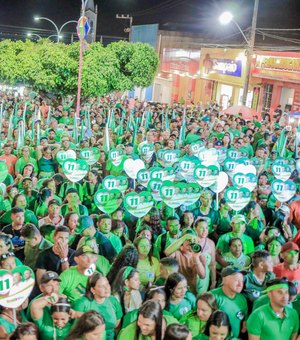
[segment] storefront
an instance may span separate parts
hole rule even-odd
[[[204,105],[211,101],[215,101],[224,109],[232,105],[241,105],[242,101],[244,81],[245,81],[245,73],[246,59],[245,50],[237,49],[228,49],[206,48],[201,49],[200,68],[200,75],[201,81],[197,84],[200,85],[196,89],[196,95],[197,101],[201,101]],[[251,104],[252,98],[252,93],[246,98]]]
[[[253,60],[252,71],[252,82],[258,84],[259,92],[258,105],[257,109],[263,113],[273,113],[280,104],[283,112],[286,109],[293,111],[300,111],[300,53],[292,52],[272,52],[260,51],[255,53]]]
[[[160,71],[154,82],[154,86],[153,101],[162,103],[181,102],[185,104],[188,104],[195,101],[196,82],[199,77],[200,50],[190,50],[170,48],[164,48],[163,51]]]

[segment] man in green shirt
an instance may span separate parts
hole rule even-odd
[[[243,293],[247,300],[253,303],[261,294],[265,289],[267,284],[270,280],[275,278],[273,271],[273,262],[271,257],[269,253],[265,250],[258,250],[253,253],[252,258],[251,269],[245,277],[244,282],[244,288]]]
[[[167,220],[167,224],[166,226],[167,232],[161,235],[159,235],[154,245],[154,249],[153,254],[155,257],[159,259],[165,257],[165,253],[164,252],[166,248],[170,246],[173,242],[181,237],[181,231],[180,229],[181,227],[179,219],[175,217],[169,217]]]
[[[34,169],[34,175],[37,176],[38,170],[38,165],[36,159],[30,157],[30,147],[28,146],[24,146],[22,149],[22,157],[20,157],[17,161],[15,165],[15,174],[16,176],[20,174],[22,174],[22,172],[25,166],[30,163],[31,164],[33,165]]]
[[[120,238],[111,232],[112,224],[111,219],[109,215],[103,214],[105,215],[100,215],[100,216],[97,222],[97,226],[100,232],[110,241],[116,252],[117,253],[119,253],[122,249],[122,243]]]
[[[53,244],[43,238],[38,228],[34,225],[29,223],[25,225],[23,229],[21,230],[21,234],[25,241],[24,254],[25,255],[24,264],[28,266],[34,271],[36,270],[36,262],[39,255],[42,251],[50,248],[54,245]]]
[[[68,300],[72,303],[81,296],[85,294],[88,277],[93,271],[93,266],[95,269],[95,263],[97,259],[97,254],[94,249],[86,245],[84,245],[76,250],[74,259],[78,266],[71,267],[61,273],[60,277],[61,281],[59,293],[67,296]]]
[[[216,298],[216,302],[219,309],[227,313],[232,327],[232,335],[235,337],[239,337],[241,331],[245,333],[245,325],[244,323],[247,318],[248,312],[248,308],[246,299],[241,293],[243,286],[243,275],[241,271],[236,267],[228,266],[222,270],[221,274],[222,278],[222,286],[211,291],[211,292]]]
[[[251,340],[287,339],[295,340],[297,337],[299,326],[299,320],[297,312],[293,309],[288,307],[289,299],[288,281],[284,278],[271,280],[268,284],[266,291],[270,299],[270,303],[262,306],[255,310],[250,316],[247,322],[247,327],[249,338]]]

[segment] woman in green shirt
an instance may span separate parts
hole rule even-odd
[[[167,325],[166,321],[163,317],[161,308],[160,304],[156,301],[148,300],[140,308],[138,314],[138,319],[125,328],[119,333],[118,340],[127,340],[131,339],[140,340],[161,340],[165,329]]]
[[[183,315],[195,309],[196,305],[196,297],[190,292],[188,292],[188,288],[187,281],[184,275],[180,273],[173,273],[169,275],[169,276],[166,282],[165,288],[167,296],[167,303],[166,310],[170,312],[177,320],[180,320]]]
[[[230,336],[231,332],[231,327],[229,319],[226,313],[222,311],[218,310],[217,309],[210,317],[207,322],[204,334],[200,334],[194,337],[193,336],[193,340],[225,340],[234,339]]]
[[[140,285],[139,272],[134,268],[130,266],[122,268],[118,273],[116,278],[112,285],[112,294],[117,297],[121,304],[124,314],[131,311],[139,308],[142,304],[142,299],[141,294],[139,290]]]
[[[138,250],[139,258],[137,266],[137,270],[139,271],[141,284],[141,288],[146,288],[149,283],[152,284],[159,277],[160,271],[160,266],[159,262],[156,258],[152,256],[152,250],[151,252],[152,245],[148,238],[144,236],[139,236],[134,242],[134,244]]]
[[[49,188],[43,188],[39,193],[37,197],[36,203],[34,208],[35,214],[38,218],[42,218],[48,215],[49,213],[48,209],[48,205],[49,201],[53,199],[52,192]]]
[[[200,334],[204,332],[207,322],[212,313],[217,310],[217,306],[215,296],[209,292],[201,294],[197,299],[197,311],[193,311],[185,315],[181,318],[180,322],[185,324],[189,329],[192,333],[193,337]]]
[[[111,295],[111,288],[107,278],[100,273],[95,271],[89,278],[87,283],[86,292],[84,296],[74,302],[73,309],[79,312],[82,312],[80,316],[85,312],[90,310],[94,310],[100,313],[104,319],[106,327],[107,340],[113,340],[115,328],[119,326],[121,318],[123,314],[121,305],[117,298]]]
[[[70,312],[71,306],[66,298],[60,297],[55,304],[51,304],[49,300],[43,296],[33,301],[32,300],[31,311],[32,319],[39,329],[41,339],[46,340],[64,340],[68,334],[72,326],[72,321],[70,318]],[[47,319],[43,318],[44,312],[45,307],[50,307],[51,321]]]
[[[105,323],[103,318],[97,311],[91,310],[82,315],[78,320],[76,324],[69,334],[66,340],[105,340]]]

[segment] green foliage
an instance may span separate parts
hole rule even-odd
[[[0,42],[0,82],[13,85],[21,82],[32,87],[37,91],[52,92],[60,96],[65,96],[69,94],[75,95],[77,91],[79,52],[79,42],[68,45],[61,43],[54,43],[44,38],[36,43],[29,40],[21,41],[4,40]],[[149,45],[141,43],[131,43],[120,41],[104,47],[99,43],[92,44],[85,50],[84,55],[82,73],[82,92],[84,96],[99,96],[115,91],[129,90],[137,86],[146,87],[152,83],[158,66],[158,58],[153,48]]]

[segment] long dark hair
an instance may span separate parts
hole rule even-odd
[[[186,325],[178,324],[172,324],[167,327],[164,337],[164,340],[186,340],[190,332]]]
[[[219,327],[224,326],[228,327],[228,333],[226,337],[231,333],[231,328],[230,321],[228,315],[224,312],[220,310],[217,310],[212,313],[207,322],[206,327],[204,333],[205,335],[209,336],[209,330],[212,325]]]
[[[169,300],[172,294],[172,292],[176,287],[178,284],[184,280],[186,281],[186,280],[185,276],[180,273],[176,273],[178,272],[170,274],[166,282],[165,287],[166,294],[167,298],[167,302]]]
[[[107,275],[107,279],[112,286],[117,277],[119,272],[120,272],[121,268],[128,266],[130,266],[134,268],[136,268],[138,263],[138,252],[135,246],[131,245],[125,245],[120,252],[115,258],[111,268],[108,274]]]
[[[67,340],[81,339],[84,334],[94,331],[97,327],[105,324],[103,317],[97,312],[94,310],[90,310],[82,315],[77,321],[75,325],[70,332],[66,339]]]
[[[150,265],[153,265],[152,258],[152,246],[151,242],[147,237],[143,236],[140,236],[134,240],[134,246],[135,246],[137,250],[138,248],[139,243],[143,240],[147,240],[148,243],[149,241],[150,249],[150,250],[147,256],[149,261]]]
[[[147,300],[149,301],[144,302],[142,306],[140,307],[138,312],[138,316],[141,315],[145,318],[151,319],[151,320],[155,321],[156,325],[155,326],[155,339],[157,340],[161,340],[162,338],[162,327],[163,319],[162,312],[160,304],[156,301],[152,300]],[[134,340],[138,340],[139,338],[140,333],[140,329],[138,325],[137,324],[137,327]]]
[[[94,300],[94,294],[91,292],[91,288],[94,288],[96,285],[99,279],[104,278],[105,276],[99,272],[94,272],[88,279],[86,289],[85,297],[87,297],[90,301]]]
[[[124,315],[125,313],[124,297],[125,291],[125,280],[129,280],[138,272],[135,268],[128,266],[127,267],[123,267],[118,273],[116,278],[111,286],[111,289],[112,295],[119,295],[119,299]],[[131,270],[129,269],[132,268]]]
[[[51,306],[51,307],[50,311],[51,315],[56,312],[64,312],[69,314],[71,307],[71,306],[67,299],[62,297],[60,297],[55,305]]]
[[[27,322],[19,325],[11,335],[9,339],[12,340],[17,340],[21,339],[22,336],[27,335],[35,335],[38,340],[39,338],[39,332],[37,327],[34,323],[28,322]]]

